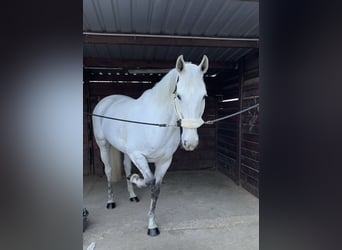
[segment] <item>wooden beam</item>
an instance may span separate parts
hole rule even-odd
[[[83,40],[85,44],[95,44],[130,45],[143,45],[160,46],[193,47],[205,47],[228,48],[259,48],[259,38],[237,38],[215,37],[206,37],[184,36],[151,35],[141,34],[126,34],[104,33],[99,33],[83,32]]]
[[[142,76],[144,75],[122,75],[124,74],[118,75],[110,75],[106,74],[100,75],[97,74],[91,75],[91,73],[87,72],[85,74],[84,72],[83,78],[87,81],[150,81],[154,83],[158,82],[163,76],[153,75],[152,76],[148,75]]]
[[[83,58],[83,66],[86,67],[112,68],[137,69],[142,69],[146,68],[153,69],[171,69],[175,67],[175,61],[154,61],[132,60],[115,60],[104,58]],[[225,63],[219,62],[209,62],[210,69],[232,69],[233,65]]]
[[[148,75],[148,74],[144,76],[142,75],[130,75],[132,74],[126,75],[121,74],[119,75],[111,75],[105,74],[101,75],[97,74],[92,75],[91,72],[84,72],[83,77],[83,78],[86,82],[93,81],[112,81],[116,82],[121,81],[128,82],[135,81],[142,82],[149,81],[153,83],[155,83],[161,80],[163,76],[153,75]],[[207,77],[205,77],[204,80],[207,85],[207,87],[211,85],[217,85],[217,78]]]

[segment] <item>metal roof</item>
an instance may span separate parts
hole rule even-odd
[[[183,36],[216,37],[245,38],[259,38],[259,1],[243,0],[237,1],[225,0],[83,0],[83,32],[89,32],[131,34],[141,34]],[[210,61],[221,62],[235,62],[254,48],[238,48],[204,47],[143,45],[103,44],[84,43],[84,58],[100,58],[120,60],[141,60],[172,61],[176,59],[178,55],[183,54],[186,60],[198,62],[205,53]]]
[[[196,36],[240,37],[258,37],[259,6],[258,2],[243,1],[211,0],[84,0],[83,11],[83,31],[114,33],[130,33],[153,34],[183,35]]]

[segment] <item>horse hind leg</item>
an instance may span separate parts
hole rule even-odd
[[[115,204],[113,194],[112,185],[113,187],[112,174],[112,168],[110,164],[110,145],[107,141],[103,140],[97,140],[97,144],[98,144],[100,149],[100,153],[101,159],[104,164],[105,168],[105,172],[107,179],[107,190],[108,194],[107,203],[107,209],[113,209],[115,208]]]
[[[139,200],[134,191],[133,185],[130,181],[132,165],[131,161],[128,156],[129,155],[125,154],[123,164],[124,162],[124,168],[127,180],[127,185],[129,194],[129,198],[131,202],[136,201],[134,202],[139,202]]]

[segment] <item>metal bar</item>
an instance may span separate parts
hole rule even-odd
[[[83,39],[84,43],[89,44],[105,44],[128,45],[143,45],[166,46],[196,47],[210,47],[233,48],[259,48],[259,38],[239,38],[217,37],[209,37],[187,36],[154,35],[140,34],[125,34],[109,33],[105,33],[83,32]]]

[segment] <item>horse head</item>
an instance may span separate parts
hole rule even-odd
[[[202,117],[205,106],[205,99],[207,95],[206,87],[202,76],[206,73],[209,63],[206,54],[199,65],[184,62],[183,55],[178,57],[176,64],[176,69],[178,73],[177,84],[174,93],[174,99],[176,112],[178,116],[180,124],[182,128],[181,143],[184,149],[188,151],[192,151],[197,147],[199,140],[197,130],[203,123]]]

